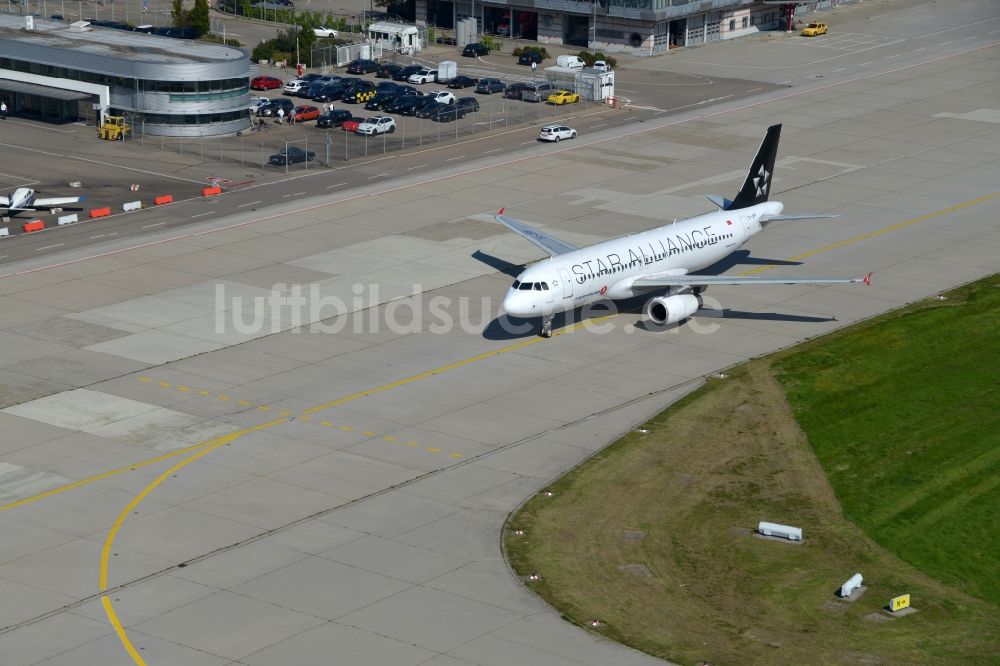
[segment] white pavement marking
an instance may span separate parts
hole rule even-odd
[[[57,247],[64,245],[64,243],[60,243],[56,244],[42,247],[41,248],[37,248],[36,251],[41,251]]]
[[[368,177],[369,180],[384,177],[389,175],[389,173],[382,173],[380,174],[376,174]]]
[[[327,186],[326,189],[330,189],[343,186],[349,184],[346,182],[341,182],[343,183],[338,183],[333,185]]]
[[[484,151],[483,154],[489,154],[501,151],[504,148],[495,148],[497,149],[493,149],[486,151]]]
[[[260,201],[253,201],[255,202],[251,202],[239,205],[236,207],[246,207],[256,205],[264,202]]]
[[[463,155],[455,157],[446,159],[445,161],[448,162],[463,159],[466,157]]]
[[[900,54],[895,54],[893,55],[887,56],[886,60],[896,58],[900,56]]]
[[[147,225],[141,227],[142,229],[146,229],[158,226],[165,224],[165,222],[159,222],[161,223],[156,223],[148,225]]]
[[[190,217],[195,218],[203,216],[210,215],[214,213],[214,211],[210,211],[210,212],[201,213]]]
[[[426,164],[422,164],[418,165],[407,168],[407,170],[413,170],[425,167],[428,165]]]
[[[864,66],[869,65],[874,63],[876,61],[868,61],[866,62],[860,63],[859,66]]]

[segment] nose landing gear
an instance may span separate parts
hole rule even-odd
[[[542,321],[540,333],[540,336],[544,338],[550,338],[552,335],[552,325],[553,315],[542,316]]]

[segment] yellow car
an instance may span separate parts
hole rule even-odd
[[[816,36],[828,33],[828,25],[824,22],[811,22],[802,30],[801,35],[804,36]]]
[[[555,105],[560,105],[579,102],[580,98],[579,94],[565,90],[560,90],[549,95],[546,101]]]

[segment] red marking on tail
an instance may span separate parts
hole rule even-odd
[[[873,273],[869,272],[864,278],[863,280],[866,285],[866,286],[870,286]]]
[[[499,209],[498,214],[501,215],[504,213],[505,209],[505,207],[501,207],[501,209]]]

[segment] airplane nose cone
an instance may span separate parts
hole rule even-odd
[[[534,314],[533,309],[527,299],[524,298],[524,295],[515,290],[510,290],[505,297],[502,304],[503,309],[507,314],[522,317],[530,316]]]

